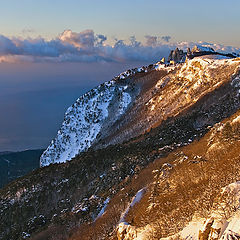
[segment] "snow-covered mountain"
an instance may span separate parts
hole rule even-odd
[[[150,71],[164,69],[166,64],[159,63],[146,67],[142,67],[128,70],[113,78],[113,80],[106,82],[91,90],[76,100],[76,102],[71,106],[66,111],[62,125],[56,136],[43,154],[40,159],[40,166],[45,166],[54,163],[60,163],[71,159],[81,152],[85,151],[90,147],[107,136],[112,132],[112,126],[125,114],[136,98],[140,91],[140,87],[136,85],[132,79],[138,74],[143,74]],[[166,67],[166,69],[171,69],[171,67]]]
[[[85,151],[91,147],[100,148],[113,144],[121,143],[142,134],[169,117],[176,115],[180,111],[190,106],[200,98],[224,83],[227,80],[215,74],[217,68],[220,76],[224,72],[229,71],[229,74],[233,74],[239,62],[224,56],[213,55],[206,57],[197,57],[184,63],[168,64],[161,62],[145,67],[138,68],[126,71],[108,82],[104,83],[88,92],[82,96],[66,111],[63,123],[55,138],[40,158],[40,166],[46,166],[52,163],[58,163],[73,159],[78,154]],[[197,47],[198,51],[202,48]]]
[[[65,114],[63,124],[56,137],[51,143],[41,157],[40,162],[41,166],[45,166],[54,163],[65,162],[66,160],[70,160],[79,153],[88,149],[97,139],[101,138],[101,130],[107,126],[110,128],[112,123],[119,119],[125,112],[128,108],[132,100],[136,96],[135,92],[131,89],[129,84],[119,84],[112,80],[101,85],[93,89],[78,99],[72,106],[68,108]]]
[[[173,50],[171,62],[162,62],[144,67],[130,70],[90,91],[78,99],[66,112],[62,126],[57,135],[41,158],[41,166],[51,165],[40,168],[26,176],[20,178],[0,190],[0,239],[44,239],[63,240],[116,239],[122,240],[145,239],[239,239],[239,199],[240,163],[239,159],[240,139],[240,58],[228,55],[220,55],[214,52],[200,51],[183,62],[181,58],[187,54],[179,50]],[[65,162],[61,164],[50,164],[56,162]],[[82,151],[86,153],[77,154]]]

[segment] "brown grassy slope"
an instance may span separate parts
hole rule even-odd
[[[78,229],[70,239],[72,240],[83,239],[116,239],[114,229],[118,224],[121,214],[127,206],[136,192],[143,187],[148,186],[148,190],[140,202],[135,205],[129,212],[125,220],[135,227],[142,227],[149,223],[156,227],[156,231],[152,235],[152,239],[158,239],[161,237],[176,233],[184,227],[191,219],[194,213],[198,212],[199,215],[206,217],[213,204],[214,200],[218,194],[220,188],[230,183],[240,179],[240,125],[239,123],[229,128],[229,124],[234,117],[240,114],[240,110],[234,116],[229,119],[224,121],[225,125],[221,131],[217,130],[219,125],[215,126],[210,132],[199,141],[194,142],[188,146],[178,149],[165,158],[161,158],[150,164],[131,180],[129,184],[118,193],[110,202],[104,215],[93,224],[85,225]],[[168,174],[165,170],[165,178],[162,169],[163,162],[168,162],[175,166]],[[219,150],[217,145],[223,145]]]
[[[156,228],[156,232],[153,234],[152,239],[158,239],[175,233],[182,229],[191,219],[194,213],[197,213],[199,216],[206,217],[213,205],[213,202],[219,193],[221,188],[233,182],[240,180],[240,122],[231,124],[231,121],[235,116],[240,115],[240,111],[229,120],[226,120],[222,129],[219,128],[219,124],[202,139],[172,153],[166,159],[166,161],[176,165],[170,173],[169,177],[163,179],[160,174],[155,174],[154,180],[149,188],[149,190],[140,203],[133,207],[128,215],[127,220],[132,225],[140,227],[150,223]]]

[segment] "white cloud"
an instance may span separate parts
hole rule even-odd
[[[147,35],[145,36],[146,40],[146,45],[149,46],[156,46],[157,44],[157,36],[153,36]]]
[[[171,36],[162,36],[161,39],[166,42],[169,42],[171,38]]]
[[[102,61],[111,62],[144,61],[153,62],[159,60],[162,56],[166,57],[172,49],[178,47],[185,50],[188,47],[192,47],[196,44],[198,44],[211,47],[218,51],[235,52],[240,52],[240,49],[229,46],[204,42],[200,42],[196,43],[192,42],[183,42],[177,43],[169,42],[171,36],[164,36],[161,38],[165,43],[159,42],[157,36],[145,35],[146,40],[145,44],[136,40],[135,36],[130,36],[128,45],[124,40],[116,40],[115,44],[112,46],[106,43],[107,37],[101,34],[95,34],[93,30],[86,30],[78,33],[70,30],[66,30],[53,40],[47,40],[43,38],[28,38],[24,39],[20,38],[9,38],[0,34],[0,62],[29,61],[75,62],[97,62]]]
[[[73,32],[70,30],[66,30],[59,36],[59,40],[64,43],[68,43],[78,48],[85,48],[83,49],[93,48],[94,46],[95,40],[95,36],[93,30],[86,30],[82,32],[79,33]]]

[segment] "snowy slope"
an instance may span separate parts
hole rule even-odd
[[[216,202],[217,208],[212,212],[211,216],[207,219],[201,219],[195,220],[191,222],[179,233],[166,239],[176,239],[180,236],[183,239],[201,239],[201,235],[208,235],[208,239],[240,239],[240,214],[239,210],[240,190],[240,182],[238,181],[230,184],[221,190],[222,198]]]
[[[104,124],[104,121],[108,118],[110,105],[116,98],[118,92],[118,107],[117,112],[120,117],[126,110],[131,101],[131,96],[128,92],[128,85],[122,86],[118,85],[115,81],[109,81],[93,89],[82,96],[70,107],[66,111],[63,123],[60,130],[58,132],[56,138],[51,143],[40,159],[40,165],[45,166],[51,163],[56,163],[65,162],[66,160],[70,160],[79,153],[88,149],[97,138],[100,131]]]
[[[136,96],[139,92],[136,86],[131,82],[131,78],[140,73],[146,73],[153,70],[172,69],[172,67],[166,67],[165,64],[159,62],[149,67],[144,67],[146,66],[128,70],[115,77],[110,81],[104,83],[88,92],[79,98],[72,106],[68,108],[65,114],[63,123],[54,140],[50,144],[46,150],[42,155],[40,159],[40,166],[46,166],[52,163],[61,163],[71,159],[81,152],[85,151],[95,143],[101,139],[103,135],[107,135],[107,132],[111,130],[112,125],[124,114],[134,100]]]
[[[195,45],[192,50],[192,52],[215,52],[213,48],[207,46]]]
[[[220,69],[226,66],[237,65],[237,61],[231,59],[227,60],[223,60],[207,58],[195,58],[178,65],[166,65],[160,62],[146,67],[142,67],[129,70],[91,90],[82,96],[66,111],[63,123],[55,138],[40,158],[40,165],[45,166],[54,163],[60,163],[71,159],[81,152],[85,151],[92,146],[101,143],[98,147],[102,147],[122,142],[141,134],[152,126],[166,117],[177,114],[179,107],[182,109],[196,101],[205,94],[210,91],[209,84],[211,84],[213,88],[217,88],[223,80],[211,74],[214,69]],[[144,74],[153,71],[160,72],[164,72],[163,77],[157,77],[158,81],[146,92],[141,92],[144,87],[133,78],[138,74]],[[162,99],[162,92],[167,86],[168,92]],[[134,107],[126,116],[125,113],[134,103]],[[175,85],[177,77],[183,86]],[[135,101],[140,91],[142,96]],[[178,69],[177,73],[170,75],[176,69]],[[145,86],[149,81],[145,80]],[[181,92],[186,92],[184,96]],[[119,121],[119,125],[114,124]]]

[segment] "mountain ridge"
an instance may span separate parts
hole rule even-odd
[[[104,147],[110,144],[117,144],[142,134],[155,126],[159,125],[162,120],[172,116],[198,100],[202,96],[223,84],[226,80],[213,76],[215,67],[219,69],[221,76],[226,71],[230,71],[229,76],[234,74],[234,65],[237,65],[237,60],[228,59],[218,60],[214,60],[210,58],[206,60],[197,57],[191,60],[187,60],[183,63],[172,65],[167,65],[161,62],[147,67],[129,70],[119,75],[112,80],[101,85],[91,90],[81,97],[66,111],[63,123],[61,128],[58,132],[57,136],[51,143],[40,159],[40,165],[45,166],[51,163],[58,162],[64,162],[71,159],[81,152],[86,150],[91,147],[95,149]],[[165,99],[161,99],[161,95],[164,95],[167,90],[168,92]],[[158,116],[157,111],[164,115],[163,117]],[[166,90],[166,85],[171,85],[171,88]],[[185,91],[186,94],[181,95],[181,91]],[[180,101],[178,105],[173,101]],[[173,92],[178,89],[179,93]],[[215,86],[211,81],[215,82]],[[140,123],[148,121],[148,123]],[[198,78],[198,81],[193,80]],[[169,80],[172,83],[168,84]],[[154,104],[155,100],[158,103]],[[140,113],[145,116],[140,116]],[[143,102],[146,102],[144,106]]]
[[[149,67],[150,71],[140,73],[135,77],[116,80],[128,84],[132,81],[140,88],[139,93],[134,102],[118,120],[111,133],[105,133],[106,139],[93,144],[86,152],[81,152],[70,161],[52,164],[43,167],[11,183],[4,188],[0,190],[0,214],[2,221],[0,228],[0,239],[42,239],[46,240],[65,239],[75,240],[80,239],[135,239],[136,233],[150,225],[150,239],[172,236],[180,231],[190,222],[195,211],[202,209],[209,213],[212,202],[220,188],[238,180],[239,173],[233,174],[238,167],[239,126],[240,92],[240,59],[214,59],[208,56],[191,59],[183,63],[166,65],[159,62],[157,71],[153,65]],[[124,225],[119,232],[119,223]],[[214,177],[214,181],[209,181],[210,177]],[[193,196],[189,200],[186,195]],[[152,208],[152,212],[145,211]],[[151,220],[146,216],[152,216]]]

